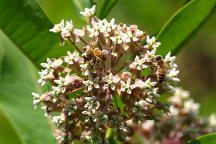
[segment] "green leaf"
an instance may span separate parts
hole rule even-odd
[[[1,77],[2,62],[4,57],[5,51],[4,47],[2,43],[0,43],[0,79]]]
[[[6,144],[21,144],[22,142],[22,141],[19,137],[17,132],[13,125],[9,122],[11,121],[8,121],[8,118],[5,113],[2,112],[0,108],[0,128],[1,126],[0,135],[0,142]]]
[[[174,14],[170,19],[164,26],[159,33],[157,37],[158,41],[162,42],[162,44],[158,49],[158,53],[164,56],[166,54],[170,51],[172,51],[172,54],[176,54],[182,47],[182,46],[194,33],[203,23],[208,18],[215,8],[216,2],[216,0],[192,0],[189,2]]]
[[[58,57],[65,54],[68,48],[59,46],[59,37],[49,32],[49,29],[53,27],[53,25],[46,16],[34,0],[28,0],[28,2],[21,0],[0,0],[0,28],[7,36],[13,43],[18,48],[37,66],[48,57]]]
[[[102,19],[106,17],[107,17],[107,16],[111,10],[119,0],[100,0],[97,4],[97,13],[96,13],[98,17],[98,18]]]
[[[5,138],[0,138],[0,143],[3,144],[54,144],[55,142],[51,130],[50,125],[41,110],[37,110],[33,109],[32,99],[31,92],[34,91],[39,91],[35,81],[36,81],[36,76],[35,69],[33,66],[26,58],[7,37],[0,32],[0,43],[4,44],[5,50],[5,55],[1,65],[2,67],[0,81],[0,114],[5,116],[1,118],[0,124],[1,128],[0,137],[2,136]],[[4,122],[4,127],[1,126]],[[5,129],[8,131],[1,131]]]
[[[0,65],[4,57],[5,51],[4,47],[2,43],[0,43]]]
[[[186,4],[192,0],[185,0],[184,4]]]
[[[89,0],[71,0],[74,6],[77,10],[79,12],[86,10],[85,9],[85,8],[89,8],[93,5],[92,4]]]
[[[36,0],[40,6],[49,18],[53,23],[59,23],[62,19],[67,20],[73,20],[73,23],[77,26],[79,26],[83,24],[84,22],[82,18],[79,13],[81,9],[82,11],[85,7],[89,7],[90,5],[90,4],[89,0]]]
[[[216,133],[214,133],[210,134],[204,135],[194,139],[194,140],[189,141],[188,144],[216,144]]]
[[[126,115],[126,112],[124,110],[125,104],[122,102],[121,97],[120,95],[115,94],[114,96],[113,94],[113,98],[112,101],[113,99],[113,104],[114,108],[118,109],[118,111],[119,109],[122,115]]]

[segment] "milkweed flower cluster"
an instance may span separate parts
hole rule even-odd
[[[169,102],[171,103],[169,115],[165,115],[161,117],[159,121],[148,120],[143,123],[141,127],[138,127],[134,125],[134,128],[136,128],[139,130],[136,130],[137,134],[141,137],[142,137],[146,144],[185,144],[190,140],[199,136],[209,133],[216,132],[216,115],[212,114],[209,118],[200,116],[199,114],[199,110],[200,104],[196,103],[190,98],[189,93],[189,92],[184,90],[181,88],[176,88],[176,92],[173,96],[169,98]]]
[[[57,59],[53,58],[48,58],[46,63],[40,64],[44,69],[39,73],[40,77],[38,81],[42,86],[48,86],[49,90],[43,94],[33,93],[35,107],[40,106],[45,110],[46,114],[55,126],[54,134],[57,141],[61,144],[71,143],[76,140],[86,142],[90,142],[94,139],[98,143],[106,143],[104,139],[108,128],[112,128],[114,138],[120,141],[125,141],[127,137],[133,135],[133,130],[127,123],[128,120],[139,125],[147,120],[153,120],[158,119],[161,114],[168,112],[169,108],[167,104],[161,103],[158,99],[163,92],[174,92],[174,86],[179,80],[177,77],[178,73],[177,66],[174,62],[175,58],[169,52],[164,59],[156,53],[157,49],[161,43],[156,41],[155,37],[151,37],[141,30],[136,25],[116,24],[114,19],[109,21],[105,19],[101,20],[94,16],[95,10],[95,5],[91,8],[80,13],[89,19],[89,23],[81,29],[76,29],[73,25],[72,21],[66,21],[62,20],[60,24],[56,24],[50,31],[56,33],[60,33],[63,45],[67,40],[75,49],[75,51],[68,51],[66,56],[63,56]]]

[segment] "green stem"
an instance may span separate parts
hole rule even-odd
[[[110,139],[112,136],[113,132],[112,128],[107,128],[106,130],[105,139]]]

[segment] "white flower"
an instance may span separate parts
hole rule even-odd
[[[117,76],[113,76],[113,75],[111,72],[110,74],[102,78],[104,79],[101,79],[105,82],[107,83],[103,85],[105,86],[102,88],[106,89],[110,87],[108,86],[111,86],[111,89],[114,90],[115,90],[115,84],[119,82],[120,80],[121,79]]]
[[[80,41],[80,37],[83,37],[85,35],[85,31],[81,29],[75,29],[73,30],[73,34],[75,41],[75,42],[79,42]]]
[[[149,89],[153,87],[158,83],[156,82],[151,82],[151,79],[149,78],[145,81],[143,81],[139,79],[136,79],[134,85],[133,83],[133,87],[138,87],[144,89],[142,88],[146,89]]]
[[[212,114],[211,116],[210,114],[209,121],[210,126],[216,126],[216,114]]]
[[[66,21],[65,31],[66,30],[71,32],[73,29],[73,23],[71,19],[70,21]]]
[[[135,105],[145,110],[146,108],[147,110],[147,106],[150,104],[148,102],[144,100],[141,100],[137,102],[136,101]]]
[[[169,101],[173,103],[173,104],[182,105],[183,102],[189,98],[189,92],[184,90],[181,88],[175,88],[175,93],[174,94],[170,99],[169,97]]]
[[[76,35],[81,37],[85,35],[85,31],[81,29],[74,29],[73,33]]]
[[[78,76],[73,74],[71,76],[68,72],[64,79],[64,85],[67,86],[73,84],[77,85],[76,84],[81,82],[84,80]]]
[[[110,37],[110,39],[114,42],[112,43],[118,44],[122,44],[123,42],[123,38],[120,36],[113,36],[115,37]]]
[[[184,90],[181,88],[176,88],[174,96],[177,96],[182,98],[183,99],[188,99],[190,94],[188,91]]]
[[[96,99],[96,97],[94,96],[90,97],[85,97],[84,99],[88,102],[89,102]]]
[[[67,55],[64,59],[65,62],[69,64],[73,64],[74,62],[78,62],[78,61],[80,58],[79,53],[75,51],[75,52],[72,53],[68,51],[67,53],[68,57]]]
[[[136,84],[140,86],[137,86],[144,89],[144,95],[146,95],[150,98],[147,98],[149,102],[155,102],[155,100],[151,98],[155,97],[159,97],[160,95],[158,93],[158,87],[155,88],[155,87],[157,83],[158,82],[151,82],[151,79],[149,78],[145,81],[143,81]]]
[[[134,88],[138,87],[139,88],[144,88],[144,82],[142,80],[138,79],[136,79],[134,84],[132,84],[133,89]]]
[[[143,123],[142,124],[142,128],[146,130],[148,130],[154,126],[154,120],[147,120]]]
[[[47,63],[41,63],[41,66],[47,69],[51,69],[52,67],[52,62],[48,57],[47,59]]]
[[[73,75],[70,75],[68,72],[67,75],[64,77],[66,78],[64,78],[60,76],[59,79],[54,80],[54,84],[55,83],[58,85],[56,86],[51,87],[53,88],[53,91],[49,92],[50,95],[60,94],[61,93],[65,93],[66,89],[66,87],[74,82],[74,80],[78,80],[78,81],[82,82],[82,79],[77,76]]]
[[[151,96],[155,97],[159,97],[160,95],[158,93],[158,88],[152,88],[148,89],[145,89],[144,94],[148,94],[146,95],[153,97]],[[153,101],[154,103],[154,100]]]
[[[149,77],[144,83],[144,87],[145,89],[149,88],[149,89],[153,87],[158,83],[156,82],[151,82],[151,79]]]
[[[154,58],[155,60],[156,54],[156,48],[152,49],[151,51],[147,50],[145,55],[144,56],[144,57],[147,62],[151,62]]]
[[[70,38],[73,30],[73,25],[72,21],[66,21],[66,25],[61,31],[61,35],[64,40],[66,40]]]
[[[159,47],[161,43],[160,42],[156,42],[154,35],[151,39],[148,35],[146,41],[147,45],[144,46],[144,48],[151,49],[151,48],[155,48]]]
[[[54,25],[54,28],[49,30],[55,33],[60,32],[61,32],[61,35],[64,40],[66,40],[71,37],[71,36],[73,29],[73,25],[72,21],[66,21],[66,25],[65,27],[64,20],[63,20],[59,23],[61,24],[58,24]]]
[[[127,127],[123,126],[120,126],[119,128],[122,132],[127,133],[128,131]]]
[[[87,116],[92,117],[94,122],[96,122],[98,118],[97,117],[98,112],[97,110],[99,109],[100,105],[99,101],[97,101],[95,96],[91,96],[93,97],[85,97],[85,99],[87,102],[84,106],[84,108],[87,110],[82,111],[83,116],[84,115],[89,115]],[[89,121],[89,119],[88,117],[85,121],[85,122]]]
[[[113,26],[116,28],[115,35],[109,38],[113,41],[114,44],[120,44],[118,45],[122,44],[123,45],[122,47],[125,51],[128,50],[129,46],[128,43],[135,42],[137,42],[142,35],[144,34],[144,32],[137,29],[137,26],[133,25],[129,27],[128,27],[125,25],[119,25],[116,27],[117,26]]]
[[[117,44],[121,45],[121,43],[123,48],[125,51],[130,47],[126,44],[130,42],[129,34],[121,31],[117,31],[115,34],[115,36],[109,38],[112,40],[114,44]]]
[[[46,94],[40,95],[37,93],[32,92],[33,100],[33,104],[35,105],[34,108],[38,108],[37,107],[41,102],[45,101],[49,101],[50,99],[50,97]]]
[[[95,5],[91,8],[85,8],[85,11],[84,12],[80,12],[80,14],[86,17],[89,17],[94,15],[95,13],[96,6]]]
[[[38,80],[38,83],[42,85],[43,87],[49,79],[53,79],[54,78],[53,73],[54,70],[53,69],[51,70],[45,69],[40,72],[37,73],[41,76],[40,77]]]
[[[134,37],[133,41],[136,41],[138,40],[138,38],[144,38],[145,37],[145,33],[142,31],[138,29],[137,28],[135,34],[134,32],[135,37]],[[136,39],[137,39],[137,40],[136,40]]]
[[[84,108],[86,108],[92,112],[92,114],[95,114],[96,110],[98,110],[100,106],[100,103],[97,101],[92,101],[84,105]]]
[[[124,42],[129,43],[132,41],[136,41],[138,39],[134,39],[136,38],[132,36],[134,35],[130,32],[126,32],[128,33],[122,33],[122,40],[123,38]]]
[[[200,105],[201,104],[196,103],[191,99],[190,99],[184,102],[184,109],[189,112],[190,111],[194,112],[198,112]]]
[[[131,25],[130,27],[127,27],[127,32],[125,34],[124,36],[123,34],[124,40],[126,43],[134,42],[137,42],[139,39],[140,41],[140,39],[144,34],[144,32],[138,29],[139,28],[135,25]]]
[[[59,130],[55,130],[54,133],[56,140],[60,143],[62,143],[63,142],[66,135],[65,133]]]
[[[145,59],[144,58],[140,59],[139,60],[139,56],[136,56],[135,59],[135,61],[129,65],[130,68],[135,69],[136,68],[138,70],[142,70],[147,68],[148,66],[143,63],[145,63]]]
[[[92,138],[92,136],[91,131],[86,131],[86,130],[82,132],[81,135],[81,139],[91,140]]]
[[[168,91],[171,93],[175,93],[175,87],[172,85],[170,85],[172,84],[167,81],[164,81],[163,84],[166,88],[167,86]]]
[[[71,36],[71,32],[66,30],[67,29],[63,29],[61,33],[61,37],[65,40],[69,39]]]
[[[170,115],[174,115],[174,116],[179,114],[179,109],[175,108],[172,104],[170,107]]]
[[[179,82],[181,80],[178,78],[177,77],[179,73],[179,70],[176,70],[176,68],[172,68],[171,70],[168,70],[165,78],[168,80],[175,82]]]
[[[110,32],[116,28],[117,26],[115,23],[115,19],[114,18],[110,20],[112,21],[108,22],[105,18],[103,21],[103,25],[100,30],[100,32],[102,32],[106,38],[107,37],[109,36],[109,32]]]
[[[87,63],[83,64],[80,64],[80,67],[83,75],[87,76],[89,74],[88,65]]]
[[[37,108],[37,105],[41,103],[41,99],[42,100],[40,95],[37,93],[32,92],[33,98],[34,98],[33,103],[35,105],[34,108]]]
[[[125,92],[125,91],[129,94],[131,94],[132,91],[131,90],[135,88],[132,84],[131,86],[131,78],[129,78],[126,83],[123,81],[122,80],[120,81],[121,85],[121,89],[119,89],[123,92]]]
[[[99,86],[96,82],[98,81],[87,80],[82,82],[84,83],[83,84],[87,86],[87,90],[90,91],[94,88],[99,88]]]
[[[51,122],[57,124],[58,125],[64,123],[65,119],[65,115],[63,114],[59,115],[61,116],[54,116],[51,118]]]
[[[54,80],[55,83],[59,85],[58,86],[62,87],[66,85],[64,85],[65,79],[64,78],[60,76],[59,79]]]
[[[62,64],[64,62],[60,59],[54,60],[52,61],[51,59],[47,58],[47,63],[41,63],[41,66],[49,70],[55,68],[56,68]]]
[[[62,93],[65,93],[66,88],[61,86],[52,86],[53,91],[51,91],[47,94],[52,95],[58,95]]]
[[[45,68],[47,68],[37,73],[41,76],[40,77],[38,81],[38,83],[42,85],[43,87],[47,81],[54,78],[53,71],[54,73],[54,68],[56,68],[60,66],[63,62],[61,59],[53,60],[53,61],[48,58],[47,59],[47,63],[41,63],[41,66]]]
[[[59,24],[55,24],[53,28],[49,30],[52,32],[56,33],[61,32],[64,28],[64,20],[62,20]]]
[[[176,58],[175,56],[171,56],[171,52],[169,52],[165,57],[164,61],[165,63],[170,65],[170,67],[176,68],[177,66],[174,62]]]
[[[93,22],[92,21],[92,26],[94,27],[87,26],[87,30],[89,33],[89,37],[97,37],[99,35],[100,29],[99,23]]]

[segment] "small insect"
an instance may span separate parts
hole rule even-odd
[[[93,49],[89,46],[83,48],[84,52],[82,55],[85,60],[88,61],[92,60],[94,57]]]
[[[164,81],[167,69],[167,66],[164,62],[161,56],[157,56],[155,59],[157,66],[156,70],[157,80],[160,84],[161,83]]]
[[[108,51],[106,50],[101,50],[98,48],[94,48],[94,49],[90,47],[85,47],[84,50],[85,51],[83,55],[84,59],[88,61],[91,60],[95,60],[95,58],[101,60],[101,61],[105,61],[106,60],[106,56],[104,55],[108,54]]]
[[[106,56],[104,55],[108,54],[108,51],[106,50],[100,50],[99,48],[95,48],[94,51],[94,56],[103,61],[107,60],[106,59]]]

